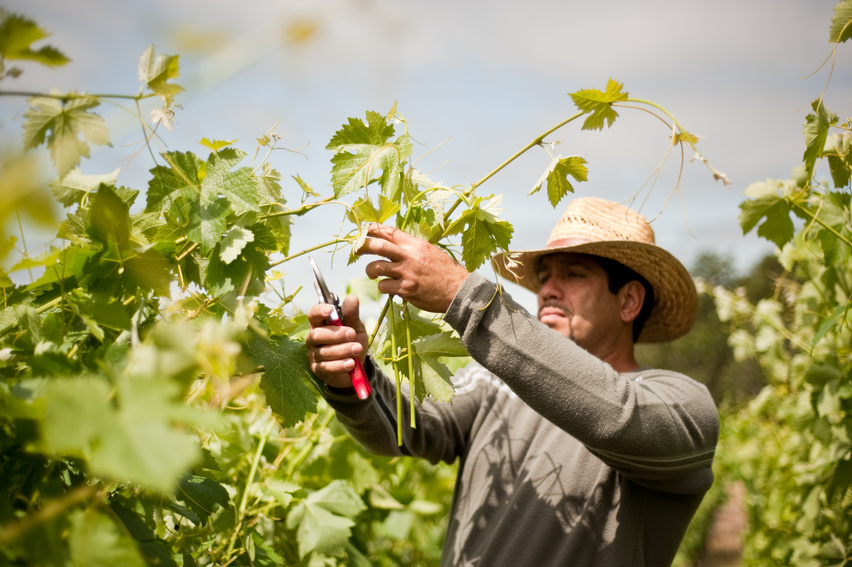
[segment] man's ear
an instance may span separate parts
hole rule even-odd
[[[645,299],[646,293],[645,287],[638,280],[632,280],[625,284],[619,291],[618,296],[621,302],[621,317],[623,322],[630,322],[634,321],[641,311]]]

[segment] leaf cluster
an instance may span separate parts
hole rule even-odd
[[[753,230],[776,245],[776,255],[785,273],[777,279],[774,295],[756,302],[720,287],[713,290],[720,319],[731,324],[730,343],[738,357],[757,359],[769,382],[755,398],[730,419],[731,428],[723,445],[722,457],[731,472],[742,478],[750,492],[750,533],[746,535],[745,561],[750,564],[845,565],[852,554],[849,518],[852,513],[852,318],[852,280],[848,268],[852,260],[852,201],[850,197],[852,121],[841,122],[820,97],[813,102],[803,128],[804,147],[802,162],[790,179],[761,181],[747,188],[748,199],[741,204],[740,220],[745,233]],[[852,10],[848,1],[837,3],[829,32],[833,44],[848,41]],[[819,177],[821,169],[827,170],[828,178]]]

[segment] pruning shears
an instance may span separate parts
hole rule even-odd
[[[313,258],[309,256],[309,260],[313,269],[316,279],[314,286],[318,296],[319,303],[330,304],[333,308],[328,319],[328,324],[334,326],[343,326],[342,317],[342,313],[338,297],[328,289],[327,285],[318,267]],[[355,357],[355,367],[350,373],[350,377],[354,388],[360,400],[368,398],[371,392],[371,388],[366,376],[366,373],[359,359]]]

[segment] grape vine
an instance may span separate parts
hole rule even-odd
[[[140,92],[134,95],[0,90],[0,96],[27,97],[21,155],[3,155],[0,257],[12,266],[1,271],[0,351],[0,559],[12,565],[108,565],[392,565],[436,562],[452,490],[452,468],[365,455],[343,432],[321,397],[307,366],[303,339],[308,326],[293,297],[277,287],[276,267],[320,248],[355,252],[363,241],[365,222],[391,223],[446,249],[472,271],[511,243],[513,227],[499,216],[500,195],[477,193],[482,185],[521,154],[545,145],[546,136],[582,117],[584,130],[611,126],[621,108],[639,107],[657,115],[672,132],[671,147],[695,149],[696,139],[659,105],[630,97],[619,82],[571,94],[579,112],[545,132],[483,178],[467,187],[438,185],[411,165],[413,146],[406,121],[397,109],[350,119],[330,139],[333,194],[323,197],[298,175],[287,190],[270,159],[279,139],[272,130],[259,138],[250,166],[241,165],[249,155],[229,141],[203,139],[207,156],[188,151],[154,152],[151,142],[161,129],[171,130],[181,91],[178,56],[157,54],[152,45],[139,59]],[[416,393],[411,399],[449,401],[453,394],[450,358],[466,356],[459,342],[440,322],[388,297],[372,338],[373,356]],[[94,145],[109,144],[109,127],[96,111],[104,100],[127,104],[138,119],[153,164],[144,190],[117,185],[118,174],[84,175],[78,167]],[[69,62],[55,47],[32,48],[47,35],[29,18],[1,11],[0,76],[4,82],[22,77],[21,62],[57,66]],[[345,206],[345,230],[303,251],[290,251],[291,219],[332,204]],[[544,191],[553,207],[587,177],[586,161],[577,156],[550,156],[549,164],[530,192]],[[51,225],[44,199],[54,199],[67,210],[52,247],[34,256],[26,249],[23,217]],[[47,149],[57,174],[48,191],[41,185],[32,150]],[[16,219],[18,236],[6,229]]]

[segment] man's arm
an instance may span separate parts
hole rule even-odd
[[[385,257],[367,265],[367,274],[372,278],[387,277],[378,284],[381,291],[396,294],[422,309],[447,313],[445,318],[460,334],[465,347],[476,360],[499,377],[534,410],[587,445],[607,463],[646,483],[669,482],[676,476],[683,482],[705,484],[718,436],[718,414],[706,387],[684,376],[664,371],[648,371],[639,381],[627,377],[556,332],[549,329],[504,294],[498,294],[496,285],[468,272],[439,249],[394,228],[372,225],[362,252]]]
[[[646,485],[676,492],[704,491],[712,479],[710,468],[718,435],[718,415],[712,399],[704,386],[682,375],[658,370],[620,374],[566,338],[543,325],[505,294],[497,294],[496,285],[475,274],[466,281],[448,310],[445,320],[459,332],[463,343],[473,358],[504,381],[516,394],[541,415],[585,444],[607,464]]]

